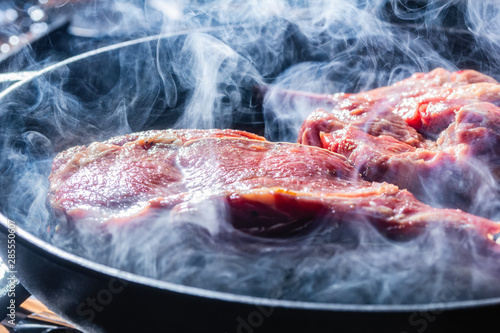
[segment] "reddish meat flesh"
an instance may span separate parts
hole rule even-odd
[[[456,113],[455,121],[444,131],[441,134],[437,140],[437,145],[447,152],[461,158],[475,157],[487,165],[489,165],[496,169],[500,164],[500,149],[500,108],[488,103],[478,103],[469,105],[462,108]]]
[[[392,85],[354,94],[339,93],[331,95],[323,95],[323,99],[328,100],[332,106],[331,114],[341,121],[353,120],[357,115],[369,112],[385,113],[391,111],[400,116],[412,127],[427,134],[435,134],[446,128],[453,118],[454,112],[462,106],[477,102],[489,102],[495,104],[500,103],[500,87],[497,81],[488,76],[472,70],[467,70],[455,72],[451,72],[438,68],[428,73],[417,73],[406,79]],[[302,137],[304,127],[298,137]]]
[[[412,127],[427,134],[435,134],[446,128],[453,118],[454,112],[464,105],[477,101],[496,103],[500,103],[500,87],[497,81],[488,76],[472,70],[461,71],[452,73],[441,68],[439,68],[427,73],[417,73],[409,78],[396,83],[390,86],[378,88],[373,90],[356,94],[336,94],[329,96],[335,105],[332,113],[341,120],[348,119],[351,115],[360,114],[371,111],[383,112],[388,109],[400,116]]]
[[[313,112],[304,123],[300,132],[299,143],[322,147],[343,155],[359,170],[364,179],[371,181],[386,181],[407,189],[422,200],[468,210],[471,206],[477,191],[482,187],[494,196],[496,184],[489,176],[499,174],[500,165],[497,150],[500,131],[500,109],[492,104],[479,101],[500,102],[500,85],[490,78],[474,71],[450,73],[439,68],[428,74],[418,74],[391,86],[349,96],[349,103],[340,100],[331,112],[320,110]],[[369,102],[357,104],[355,108],[345,106],[360,100]],[[437,138],[437,140],[425,139],[421,134]],[[476,161],[486,166],[478,169]]]
[[[73,221],[95,221],[103,223],[124,223],[169,208],[174,220],[187,218],[208,202],[225,202],[229,220],[235,228],[248,233],[265,236],[283,236],[304,228],[313,221],[320,219],[332,222],[370,221],[387,234],[398,236],[414,232],[430,223],[440,223],[451,227],[476,229],[482,235],[491,239],[492,235],[500,231],[500,224],[455,210],[445,210],[432,208],[418,201],[408,192],[386,183],[371,183],[363,180],[343,156],[316,147],[287,143],[272,143],[242,132],[234,132],[226,138],[224,131],[198,132],[194,135],[188,130],[143,133],[112,139],[103,143],[94,143],[86,147],[76,147],[61,153],[55,159],[50,179],[50,202],[56,210],[65,214]]]

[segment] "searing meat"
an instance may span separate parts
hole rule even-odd
[[[364,179],[371,181],[386,181],[407,189],[423,201],[472,211],[487,216],[489,212],[480,210],[475,200],[479,191],[494,197],[498,193],[496,177],[499,173],[500,162],[497,150],[500,131],[500,109],[489,102],[500,103],[500,86],[491,78],[473,71],[465,71],[452,73],[439,69],[427,74],[417,74],[392,86],[358,94],[349,95],[345,100],[338,100],[332,111],[317,110],[310,115],[302,126],[298,142],[321,147],[343,155],[359,170]]]
[[[400,116],[413,128],[427,135],[433,135],[446,128],[453,119],[455,112],[463,106],[476,102],[490,102],[496,104],[500,103],[500,86],[497,81],[488,76],[472,70],[467,70],[455,72],[450,72],[441,68],[438,68],[428,73],[417,73],[406,79],[392,85],[354,94],[337,93],[337,94],[323,96],[332,107],[331,113],[341,120],[348,120],[353,116],[370,111],[379,113],[389,110]]]
[[[215,130],[209,131],[170,131],[141,133],[112,139],[106,142],[73,148],[61,153],[55,158],[50,179],[50,202],[55,209],[75,222],[123,223],[161,212],[168,212],[172,220],[188,220],[193,213],[198,213],[208,205],[223,204],[229,221],[235,228],[247,233],[264,236],[283,236],[305,228],[315,221],[322,223],[355,223],[359,221],[369,221],[386,234],[396,237],[413,233],[431,223],[440,223],[456,229],[470,228],[478,230],[480,234],[491,239],[500,229],[500,224],[455,210],[432,208],[418,201],[408,192],[386,183],[371,183],[363,180],[345,157],[320,148],[290,143],[273,143],[243,132]]]

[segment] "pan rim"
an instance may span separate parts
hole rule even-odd
[[[98,273],[130,282],[180,294],[217,300],[225,302],[235,302],[249,305],[301,310],[320,311],[381,313],[396,312],[415,312],[457,310],[475,307],[495,306],[500,304],[500,297],[461,301],[414,304],[352,304],[297,301],[276,299],[236,294],[183,285],[171,282],[156,279],[129,272],[92,261],[59,248],[37,237],[31,233],[18,226],[16,222],[11,220],[0,212],[0,223],[4,234],[10,222],[16,225],[16,237],[56,257],[66,265],[73,264]]]
[[[169,32],[133,39],[118,43],[102,47],[76,55],[50,65],[38,70],[33,70],[32,75],[28,75],[0,92],[0,101],[20,87],[36,78],[55,70],[56,69],[90,57],[111,51],[139,44],[147,42],[159,41],[163,39],[182,36],[192,33],[204,33],[217,32],[224,28],[243,28],[251,26],[250,24],[240,24],[238,25],[232,25],[191,28]]]

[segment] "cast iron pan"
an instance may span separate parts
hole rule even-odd
[[[479,331],[497,322],[500,311],[500,299],[414,305],[352,305],[313,303],[257,298],[204,290],[170,283],[136,275],[102,265],[61,250],[24,229],[30,222],[9,214],[7,205],[12,199],[12,184],[16,182],[14,161],[2,157],[0,168],[1,208],[4,215],[0,215],[0,255],[6,260],[9,218],[18,225],[16,236],[16,266],[17,276],[23,286],[52,310],[84,331],[93,332],[135,332],[158,331],[185,332],[368,332],[464,332]],[[33,78],[18,83],[0,95],[0,130],[5,138],[2,147],[18,147],[21,152],[31,149],[31,155],[42,160],[51,158],[44,149],[37,150],[16,143],[24,132],[38,131],[51,141],[54,151],[123,133],[118,120],[112,117],[100,118],[103,110],[116,110],[123,102],[131,110],[137,110],[150,116],[145,119],[127,113],[130,129],[134,131],[152,128],[167,128],[173,125],[192,92],[181,84],[183,79],[173,75],[170,79],[178,84],[177,100],[169,99],[168,83],[158,73],[168,73],[176,58],[175,52],[169,51],[186,38],[186,32],[168,36],[155,36],[124,43],[81,55],[45,69]],[[260,134],[264,133],[264,117],[252,91],[260,82],[247,80],[245,85],[239,87],[243,102],[232,106],[236,115],[229,123],[221,121],[220,126],[244,129]],[[292,24],[288,26],[288,32],[282,37],[285,47],[302,56],[281,57],[274,71],[268,72],[269,78],[284,70],[294,62],[324,60],[326,52],[318,52],[318,45],[309,45]],[[72,117],[54,120],[56,110],[63,110]],[[60,98],[67,95],[75,96],[80,104],[73,104]],[[65,136],[61,136],[58,126],[70,127]],[[476,57],[478,63],[467,64],[467,67],[480,67],[481,57]],[[202,32],[217,37],[217,29]],[[138,53],[147,55],[138,59],[130,57]],[[153,65],[149,59],[161,59]],[[143,82],[149,82],[143,92]]]

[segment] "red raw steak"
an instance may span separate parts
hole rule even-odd
[[[332,108],[331,113],[341,120],[348,120],[353,115],[362,114],[366,112],[383,112],[389,110],[403,118],[409,125],[417,130],[429,135],[433,135],[446,128],[453,119],[455,113],[460,107],[476,102],[490,102],[495,104],[500,103],[500,86],[497,81],[488,76],[473,70],[466,70],[455,72],[450,72],[441,68],[438,68],[428,73],[417,73],[406,79],[392,85],[354,94],[339,93],[322,97],[328,100]]]
[[[493,79],[474,71],[450,73],[441,69],[425,74],[420,73],[393,85],[358,94],[349,95],[347,99],[338,102],[332,111],[317,110],[308,117],[302,126],[299,137],[299,143],[322,147],[343,155],[359,170],[363,178],[370,181],[386,181],[408,190],[425,202],[459,208],[489,215],[477,209],[478,191],[495,197],[500,163],[498,156],[500,109],[490,102],[498,103],[500,99],[500,86]]]
[[[140,133],[112,139],[106,142],[72,148],[59,154],[55,159],[50,177],[51,184],[49,198],[54,209],[76,223],[125,223],[136,220],[141,221],[159,212],[170,213],[172,220],[187,220],[209,204],[222,204],[226,209],[227,219],[237,230],[260,236],[285,236],[303,229],[315,221],[319,223],[354,223],[368,220],[383,232],[395,237],[408,235],[435,222],[456,229],[477,229],[482,236],[491,238],[500,231],[500,224],[456,210],[432,208],[418,201],[408,192],[386,183],[371,183],[363,180],[345,157],[320,148],[290,143],[273,143],[246,132],[222,130],[201,131],[177,130]]]

